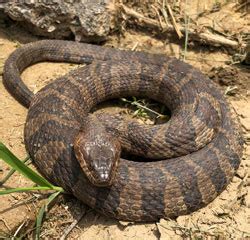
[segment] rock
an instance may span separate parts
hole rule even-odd
[[[72,37],[73,34],[76,41],[98,42],[105,40],[114,27],[114,17],[113,4],[111,0],[99,1],[84,1],[80,0],[76,1],[71,0],[63,1],[58,0],[48,1],[11,1],[4,5],[4,12],[12,19],[19,22],[34,34],[51,38],[63,39]]]

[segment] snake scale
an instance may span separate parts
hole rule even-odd
[[[41,174],[51,181],[75,196],[89,206],[106,215],[117,219],[131,221],[155,221],[159,219],[188,214],[205,206],[223,191],[230,181],[239,165],[243,147],[243,141],[235,115],[231,110],[223,95],[213,83],[197,69],[179,60],[165,56],[140,52],[125,51],[82,43],[57,40],[44,40],[27,44],[13,52],[5,63],[3,83],[8,90],[23,106],[29,107],[24,134],[26,148]],[[88,114],[94,106],[103,101],[126,96],[146,96],[167,106],[171,111],[171,118],[167,123],[150,126],[131,121],[126,122],[113,116],[95,116]],[[76,69],[50,83],[34,95],[21,80],[20,73],[29,66],[40,61],[83,63],[88,65]],[[138,160],[146,158],[153,159],[150,161],[133,161],[120,157],[121,149],[136,155]]]

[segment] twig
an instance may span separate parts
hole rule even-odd
[[[218,46],[223,45],[225,46],[234,48],[239,47],[239,43],[237,41],[231,40],[228,39],[224,37],[217,34],[213,34],[209,32],[200,32],[202,33],[194,32],[196,31],[189,29],[191,30],[189,33],[191,38],[191,35],[193,39],[198,40],[205,41],[203,42],[209,43],[212,45]]]
[[[17,229],[12,238],[10,239],[14,239],[12,240],[16,239],[16,237],[19,232],[23,226],[26,222],[25,220]]]
[[[11,230],[7,223],[4,219],[0,219],[0,221],[2,221],[7,229],[8,229],[9,232],[11,232]]]
[[[80,213],[80,215],[70,224],[68,228],[66,228],[63,234],[60,238],[60,240],[65,240],[69,234],[76,226],[82,218],[86,213],[86,209],[84,207]]]
[[[235,49],[241,46],[237,41],[228,39],[226,37],[216,34],[214,34],[210,32],[205,32],[198,29],[193,29],[189,28],[189,38],[200,42],[209,44],[215,46],[221,46],[230,47]],[[131,17],[137,19],[139,24],[144,23],[144,27],[148,27],[162,29],[158,22],[156,20],[148,18],[141,14],[129,8],[122,4],[120,4],[125,13],[126,14]],[[164,29],[169,32],[174,32],[176,31],[174,27],[170,25],[171,26],[168,26],[164,23],[162,23]],[[184,34],[185,34],[185,28],[183,27],[179,27],[180,32]],[[246,46],[242,43],[242,47]]]
[[[162,118],[165,116],[161,114],[145,106],[144,106],[137,102],[132,102],[131,105],[135,105],[136,106],[152,113],[156,115],[158,115],[156,116]]]
[[[179,26],[177,24],[174,16],[172,10],[167,2],[165,3],[169,13],[171,17],[172,22],[175,30],[179,38],[179,39],[183,37],[183,35],[180,30]]]
[[[139,43],[140,42],[136,42],[132,48],[131,47],[131,51],[135,51]]]
[[[158,119],[159,118],[163,118],[166,116],[164,115],[159,113],[139,103],[135,101],[130,101],[125,98],[121,98],[122,101],[127,103],[131,103],[130,104],[138,107],[139,108],[143,109],[156,115]]]
[[[163,24],[161,18],[161,17],[158,10],[155,6],[152,5],[152,7],[155,11],[158,17],[160,24],[162,28],[163,30],[164,28],[163,29]]]
[[[219,64],[219,62],[223,63],[227,63],[227,61],[225,60],[218,60],[206,58],[204,57],[205,58],[199,57],[186,57],[186,59],[190,61],[194,61],[197,62],[197,60],[203,61],[206,62],[218,62]]]
[[[154,27],[155,29],[155,27],[159,28],[161,27],[158,22],[159,21],[157,21],[153,19],[148,18],[141,14],[137,12],[132,9],[129,8],[122,4],[120,4],[121,8],[123,9],[126,14],[134,18],[140,20],[138,21],[143,22],[150,27]],[[164,28],[166,28],[165,24],[163,23]]]
[[[162,5],[161,11],[165,20],[167,26],[169,26],[168,20],[168,16],[165,8],[166,2],[166,0],[163,0]]]
[[[227,89],[226,89],[224,94],[227,95],[231,95],[235,92],[234,91],[238,89],[238,87],[236,86],[228,86]]]
[[[235,10],[236,12],[240,10],[242,8],[248,5],[249,3],[250,5],[250,1],[248,0],[245,1],[245,2],[238,6]]]

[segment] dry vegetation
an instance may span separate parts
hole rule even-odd
[[[204,72],[224,90],[227,97],[236,111],[241,122],[246,144],[246,150],[239,169],[231,184],[227,188],[217,199],[206,207],[188,216],[182,216],[175,219],[162,220],[156,223],[142,224],[125,223],[104,217],[82,205],[76,200],[68,196],[60,196],[48,212],[41,233],[41,239],[67,238],[72,239],[194,239],[250,239],[250,205],[249,182],[250,150],[250,78],[249,65],[244,65],[245,49],[250,33],[249,1],[226,1],[220,0],[192,1],[156,1],[152,4],[143,4],[138,1],[124,1],[117,2],[119,27],[109,39],[105,45],[123,49],[141,50],[150,52],[167,54],[184,60]],[[0,210],[0,239],[24,236],[32,240],[35,217],[47,194],[42,192],[30,192],[0,196],[1,201]],[[23,142],[23,128],[27,111],[7,93],[2,84],[2,77],[0,75],[0,138],[19,158],[25,158],[26,154]],[[4,62],[11,52],[21,45],[38,39],[14,23],[0,22],[0,74]],[[50,63],[41,63],[27,69],[22,76],[30,88],[35,91],[57,77],[64,74],[74,67],[68,64]],[[19,175],[15,174],[6,182],[5,187],[29,186],[30,182]],[[0,181],[11,169],[0,160]]]

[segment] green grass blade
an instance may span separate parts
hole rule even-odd
[[[49,187],[44,187],[38,186],[40,187],[31,187],[17,188],[9,189],[0,191],[0,195],[10,194],[11,193],[22,192],[29,191],[44,190],[51,190],[51,188]],[[59,192],[63,192],[63,189],[60,187],[53,186],[53,190],[55,190]]]
[[[45,203],[40,209],[37,216],[36,221],[36,226],[35,239],[38,240],[40,239],[40,235],[41,229],[43,218],[45,214],[45,213],[47,210],[49,205],[60,193],[61,192],[56,192],[52,194],[51,194],[48,199],[47,199]]]
[[[14,169],[23,175],[28,178],[32,181],[40,186],[47,187],[51,189],[53,189],[53,185],[51,184],[45,179],[28,167],[13,154],[4,144],[0,142],[0,159],[4,160],[7,164],[8,164]]]
[[[45,205],[42,205],[42,207],[40,209],[36,219],[36,227],[35,236],[35,240],[39,240],[40,238],[40,234],[41,230],[42,222],[45,212]]]
[[[1,186],[7,181],[8,181],[9,178],[14,174],[16,170],[15,170],[12,168],[6,176],[1,180],[0,181],[0,186]],[[28,162],[29,159],[30,161],[30,157],[29,156],[25,158],[22,162],[28,165],[31,161]]]

